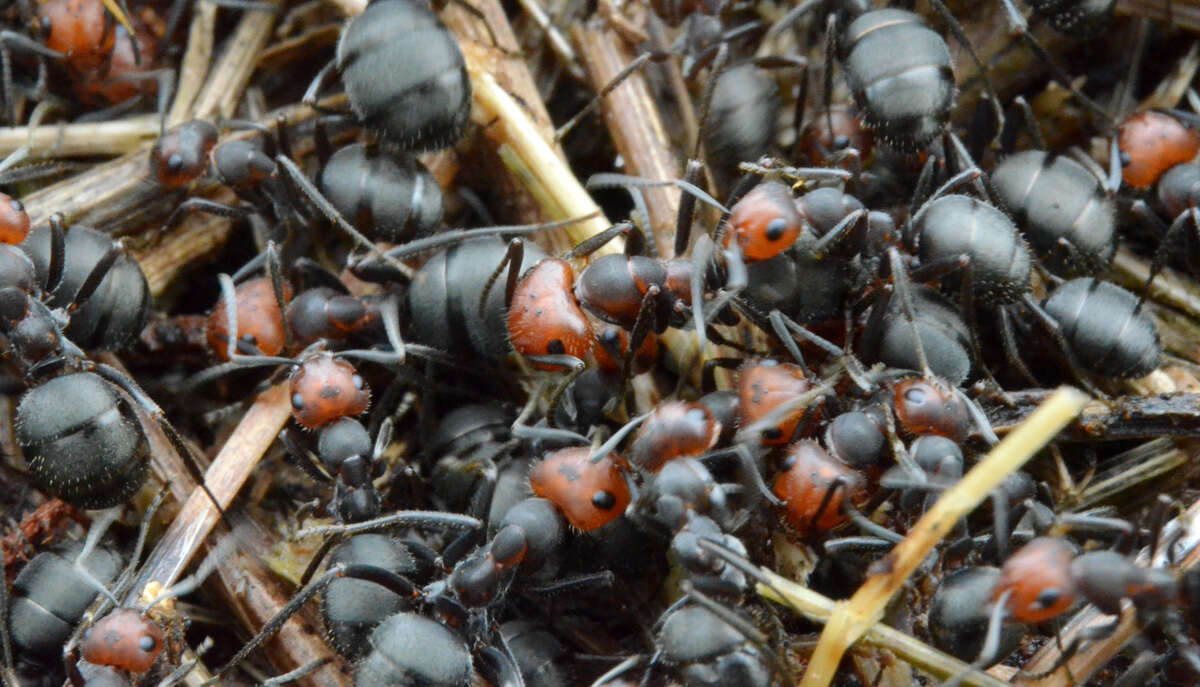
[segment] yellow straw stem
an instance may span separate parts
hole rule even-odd
[[[824,687],[830,683],[846,650],[880,621],[887,603],[934,547],[953,529],[957,522],[978,505],[1010,474],[1018,469],[1080,413],[1088,397],[1077,390],[1064,386],[1046,400],[1026,421],[1010,434],[929,509],[908,534],[889,554],[872,566],[871,574],[849,602],[838,604],[830,616],[802,680],[801,687]]]

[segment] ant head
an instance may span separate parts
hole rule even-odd
[[[746,261],[756,261],[768,259],[784,251],[798,239],[806,226],[803,218],[797,210],[790,189],[786,184],[776,181],[765,181],[754,187],[732,207],[724,237],[724,246],[736,245]]]
[[[235,291],[237,318],[238,346],[249,345],[255,352],[270,356],[278,355],[284,352],[287,336],[282,313],[270,278],[263,277],[249,280],[237,285]],[[229,336],[227,306],[225,299],[220,298],[209,317],[206,328],[206,339],[213,354],[223,361],[228,361],[228,340]],[[284,280],[282,296],[286,302],[294,296],[291,286]]]
[[[675,402],[665,402],[658,405],[640,428],[630,448],[630,460],[640,469],[654,473],[667,461],[677,457],[699,455],[715,445],[721,433],[721,425],[705,405],[697,403]]]
[[[892,387],[893,405],[899,426],[910,434],[934,434],[948,438],[957,443],[965,441],[972,427],[972,421],[966,400],[959,391],[948,382],[939,377],[908,377]]]
[[[0,243],[12,245],[19,244],[25,240],[30,230],[30,219],[23,205],[20,201],[0,192]]]
[[[754,425],[783,404],[811,390],[813,385],[802,367],[769,359],[756,359],[744,364],[738,373],[739,425],[744,428]],[[780,419],[778,423],[765,428],[760,434],[759,439],[764,445],[784,445],[791,441],[800,423],[807,416],[812,418],[805,405]]]
[[[199,178],[207,169],[210,154],[217,142],[219,136],[216,127],[209,123],[201,120],[195,120],[175,126],[163,134],[155,144],[150,153],[151,168],[158,183],[168,188],[182,188]]]
[[[590,447],[571,447],[552,452],[536,465],[530,474],[530,486],[535,494],[553,502],[572,525],[584,531],[597,529],[623,514],[631,499],[629,488],[618,465],[619,457],[611,453],[594,462],[589,461]]]
[[[365,411],[370,403],[370,391],[363,379],[352,364],[327,352],[319,352],[305,358],[293,372],[289,380],[293,415],[296,422],[307,429],[319,428],[343,417],[353,417]]]
[[[96,623],[89,631],[81,645],[83,659],[94,664],[116,667],[134,673],[144,673],[154,664],[163,647],[164,635],[161,628],[138,611],[130,608],[122,608],[114,611]]]
[[[1140,189],[1148,188],[1158,182],[1165,171],[1178,164],[1192,161],[1200,150],[1200,134],[1169,114],[1155,111],[1145,111],[1127,117],[1118,127],[1118,144],[1123,168],[1121,177],[1129,186]]]
[[[998,599],[1006,592],[1010,592],[1007,607],[1009,617],[1023,623],[1040,623],[1059,616],[1067,611],[1075,602],[1078,594],[1071,568],[1074,551],[1064,540],[1039,536],[1011,555],[1004,564],[993,591],[993,600]]]
[[[593,351],[598,366],[607,373],[618,374],[622,371],[624,358],[627,354],[630,343],[630,333],[618,325],[605,324],[600,326]],[[658,356],[658,337],[652,332],[648,332],[633,357],[633,374],[640,374],[652,368]]]
[[[573,292],[574,272],[565,260],[548,258],[535,265],[520,281],[514,291],[507,315],[509,337],[514,349],[523,356],[567,355],[576,358],[583,358],[593,346],[594,336],[590,322],[576,301]],[[556,365],[536,363],[538,368],[552,371],[561,369]]]
[[[864,479],[860,474],[832,458],[820,445],[812,441],[800,441],[790,447],[773,485],[773,492],[784,504],[784,516],[801,537],[831,530],[846,520],[842,506],[848,497],[851,502],[859,501],[865,496]]]

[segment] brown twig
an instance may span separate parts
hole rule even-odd
[[[1087,404],[1076,419],[1067,426],[1057,440],[1086,442],[1105,441],[1118,441],[1164,437],[1200,437],[1200,394],[1181,393],[1164,396],[1122,396],[1105,402],[1093,401]],[[994,430],[999,434],[1011,431],[1053,393],[1049,390],[1027,390],[1008,393],[1016,407],[999,404],[987,409]]]
[[[192,107],[198,96],[208,72],[212,56],[216,14],[217,8],[215,4],[202,2],[195,5],[186,51],[181,61],[175,96],[172,106],[167,118],[167,126],[171,127],[193,118]]]
[[[276,18],[275,12],[247,11],[243,16],[227,45],[225,52],[211,71],[210,76],[196,100],[193,110],[195,118],[232,117],[257,63],[257,58],[270,37]],[[268,0],[275,7],[281,6],[279,0]]]
[[[657,104],[652,97],[643,75],[637,71],[604,98],[601,108],[607,128],[618,151],[625,161],[631,174],[657,181],[677,180],[682,174],[680,164],[667,137]],[[594,89],[599,91],[633,60],[617,32],[593,21],[572,28],[572,38],[578,47],[585,70]],[[649,219],[659,255],[666,257],[673,256],[675,227],[681,192],[675,187],[643,188]]]

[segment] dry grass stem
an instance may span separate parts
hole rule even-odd
[[[802,687],[823,687],[829,684],[845,651],[879,621],[888,602],[938,542],[948,534],[959,520],[976,507],[1010,473],[1018,469],[1075,417],[1087,403],[1087,397],[1075,389],[1063,386],[1017,429],[1009,434],[952,488],[946,491],[890,553],[872,566],[869,577],[848,602],[839,603],[829,618],[801,683]]]

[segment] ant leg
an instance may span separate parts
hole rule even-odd
[[[215,672],[206,685],[216,683],[234,667],[239,664],[263,642],[282,628],[284,624],[310,600],[325,589],[335,579],[350,577],[374,582],[389,589],[405,589],[406,582],[408,593],[396,592],[401,596],[416,597],[416,590],[407,580],[392,572],[373,566],[356,564],[352,565],[335,566],[300,591],[264,625],[262,629],[235,654],[228,662]]]
[[[873,522],[847,501],[843,501],[842,508],[844,513],[851,522],[862,531],[868,534],[893,544],[903,541],[904,537]]]
[[[703,607],[733,629],[760,648],[762,654],[770,664],[773,672],[777,675],[782,676],[787,684],[794,683],[793,679],[780,657],[770,648],[767,636],[761,632],[751,623],[744,618],[735,614],[725,606],[718,603],[699,590],[695,588],[690,580],[684,580],[680,586],[686,597],[695,603]]]
[[[336,60],[330,60],[327,64],[320,69],[304,93],[301,100],[302,104],[310,107],[317,108],[317,103],[319,94],[331,77],[336,69]]]
[[[1138,305],[1148,297],[1150,286],[1156,276],[1162,271],[1170,254],[1173,243],[1178,241],[1179,235],[1186,229],[1189,219],[1192,224],[1193,231],[1200,233],[1200,212],[1195,208],[1188,208],[1178,216],[1166,230],[1153,256],[1150,269]],[[1164,226],[1162,220],[1148,207],[1144,201],[1139,200],[1134,203],[1131,209],[1143,223],[1150,224],[1160,229]]]
[[[273,293],[280,317],[282,327],[285,333],[285,345],[284,350],[290,350],[294,342],[291,329],[288,322],[286,313],[287,309],[287,304],[284,291],[284,284],[281,261],[277,244],[273,241],[268,241],[265,250],[265,260],[266,270],[271,283]]]
[[[889,247],[888,253],[895,289],[894,295],[900,299],[902,313],[910,327],[913,340],[913,345],[921,373],[927,377],[935,376],[930,368],[920,333],[916,325],[915,312],[907,271],[897,248]]]
[[[310,202],[332,223],[377,257],[399,269],[399,264],[392,258],[386,255],[369,239],[348,222],[341,214],[303,173],[290,158],[278,154],[275,159],[280,168],[286,172],[286,177],[299,192]]]
[[[332,657],[326,656],[311,661],[298,668],[266,680],[262,683],[261,687],[277,687],[301,680],[332,661]]]
[[[962,671],[952,677],[945,683],[945,687],[958,687],[966,676],[973,672],[979,671],[997,661],[1000,657],[996,655],[1000,651],[1001,639],[1001,631],[1008,600],[1012,593],[1012,589],[1007,589],[994,601],[992,610],[989,617],[983,645],[981,648],[979,657]]]
[[[583,372],[586,368],[584,361],[569,355],[540,355],[538,356],[525,356],[531,361],[542,364],[555,365],[568,368],[568,372],[562,383],[558,385],[550,398],[547,409],[546,418],[554,418],[558,405],[567,389]]]
[[[885,554],[895,546],[895,541],[868,536],[849,536],[826,540],[822,545],[823,552],[828,555],[835,556],[848,552],[862,554],[876,554],[881,555]]]
[[[711,111],[712,99],[718,81],[728,65],[729,61],[729,42],[722,42],[719,46],[711,67],[709,76],[702,93],[698,122],[699,122],[697,139],[694,143],[690,159],[702,159],[701,152],[705,135],[708,130],[708,122]]]
[[[686,254],[690,242],[692,226],[694,216],[695,196],[689,193],[681,195],[677,217],[674,247],[674,256],[681,256]],[[689,160],[683,181],[694,186],[702,182],[704,169],[704,164],[696,160]]]
[[[177,206],[163,223],[156,231],[155,238],[160,237],[186,212],[200,211],[205,213],[233,219],[241,219],[253,214],[253,211],[240,207],[228,205],[207,199],[193,197],[185,200]]]
[[[482,320],[490,292],[499,276],[508,267],[504,296],[504,305],[506,309],[510,306],[520,274],[524,253],[524,243],[522,239],[514,238],[509,241],[506,252],[504,257],[487,280],[479,298],[477,314]]]
[[[1026,293],[1023,297],[1026,306],[1031,309],[1042,326],[1051,336],[1066,359],[1069,368],[1076,379],[1085,390],[1097,398],[1104,399],[1108,396],[1098,388],[1089,380],[1077,361],[1073,350],[1064,335],[1060,324],[1047,312],[1037,302],[1030,293]]]
[[[554,142],[558,143],[588,115],[600,106],[606,96],[618,87],[630,76],[650,61],[661,62],[671,57],[671,52],[649,51],[639,55],[615,75],[608,83],[603,86],[586,106],[555,131]]]
[[[601,445],[593,450],[588,459],[589,463],[594,464],[615,451],[617,446],[635,429],[651,416],[652,411],[636,417],[628,421]]]
[[[61,283],[64,271],[65,257],[65,235],[64,218],[61,213],[53,213],[49,219],[50,235],[50,246],[46,278],[42,287],[44,291],[52,292],[57,290]]]
[[[389,515],[356,523],[321,526],[301,530],[294,535],[298,539],[315,535],[319,536],[338,535],[347,536],[384,529],[395,526],[442,528],[449,529],[478,529],[484,526],[479,519],[464,515],[439,511],[424,511],[410,510],[396,512]]]
[[[1049,69],[1053,77],[1083,105],[1101,118],[1105,122],[1112,126],[1112,120],[1106,111],[1072,85],[1072,80],[1070,76],[1053,58],[1041,43],[1033,35],[1025,18],[1021,12],[1011,0],[1001,0],[1005,16],[1010,28],[1010,33],[1018,36],[1024,41],[1034,53]]]
[[[190,475],[204,492],[217,511],[220,518],[228,524],[222,505],[209,488],[199,462],[195,454],[166,417],[161,409],[137,384],[132,378],[117,369],[102,363],[96,363],[93,370],[107,380],[115,384],[132,397],[151,418],[167,438],[173,448],[185,465]]]
[[[659,181],[646,179],[639,177],[614,173],[596,173],[589,177],[585,185],[586,189],[623,187],[632,188],[647,188],[667,186],[674,186],[689,195],[723,212],[730,212],[727,208],[702,189],[693,181],[686,178],[682,180],[674,179]],[[702,164],[693,160],[689,162],[689,172],[693,165],[700,165],[702,171]]]
[[[990,100],[998,126],[997,131],[1003,128],[1004,118],[1003,110],[996,92],[987,75],[987,68],[984,64],[967,38],[961,25],[942,0],[929,0],[930,5],[940,17],[956,40],[968,54],[975,66],[983,82],[986,97]]]
[[[1033,148],[1037,150],[1047,150],[1046,142],[1032,109],[1027,100],[1022,96],[1016,96],[1013,100],[1014,106],[1018,112],[1019,116],[1014,116],[1007,120],[1000,140],[1001,150],[1006,154],[1010,154],[1016,150],[1018,137],[1020,132],[1018,126],[1024,127],[1033,144]]]
[[[937,167],[937,159],[932,155],[927,158],[915,183],[913,195],[910,202],[908,216],[912,217],[924,203],[929,194],[934,182],[934,177]],[[909,236],[906,234],[903,239],[905,243],[911,243]],[[906,223],[906,227],[911,227],[911,223]]]
[[[569,260],[590,255],[620,235],[626,240],[625,253],[629,255],[640,255],[644,253],[645,237],[641,229],[629,221],[622,221],[615,224],[602,232],[583,241],[576,245],[565,257]]]
[[[945,195],[961,185],[968,183],[973,183],[982,175],[982,171],[977,167],[972,167],[953,176],[934,191],[910,219],[909,222],[914,225],[918,224],[921,216],[932,202]]]
[[[333,481],[332,477],[319,467],[320,461],[304,443],[299,432],[289,425],[280,432],[279,437],[286,450],[285,455],[294,459],[289,461],[316,482],[329,483]]]
[[[842,242],[853,236],[854,231],[866,226],[867,213],[866,209],[859,209],[849,214],[837,224],[814,244],[812,250],[813,259],[819,260],[824,259],[832,249],[842,244]]]
[[[789,330],[786,317],[778,309],[774,309],[767,315],[772,330],[807,378],[811,378],[815,376],[806,364],[803,354]]]
[[[1012,364],[1019,374],[1027,380],[1033,388],[1041,388],[1041,385],[1020,355],[1016,342],[1010,311],[1006,308],[1002,307],[998,309],[997,314],[1002,346],[1007,360]]]
[[[633,655],[623,660],[611,669],[607,671],[596,679],[589,687],[603,687],[610,684],[615,680],[630,671],[637,668],[646,658],[642,655]]]

